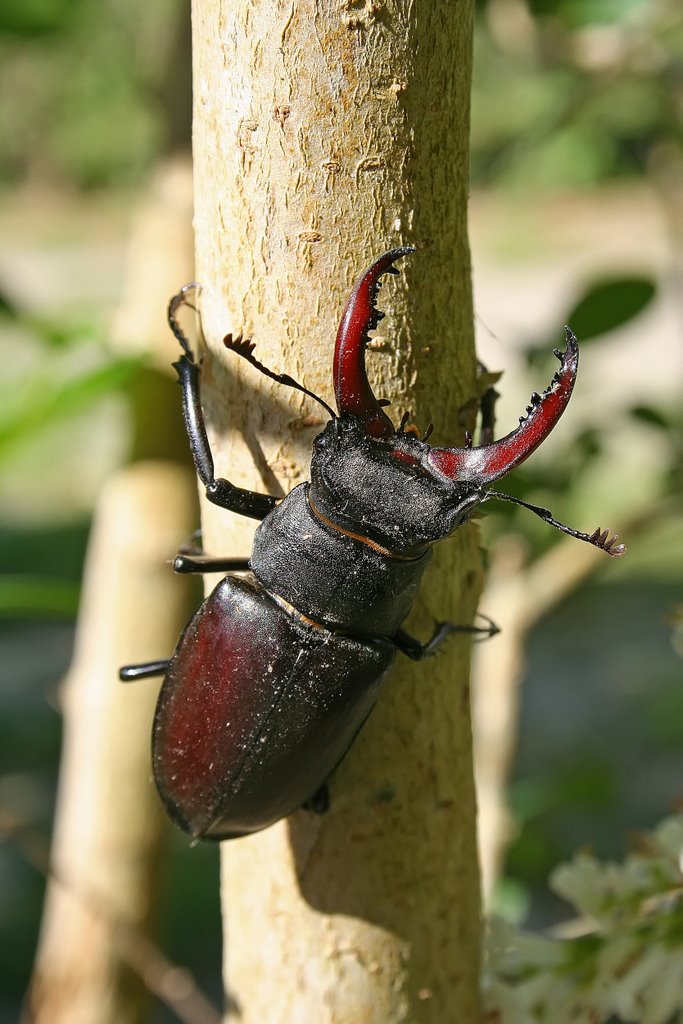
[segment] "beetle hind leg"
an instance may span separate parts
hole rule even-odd
[[[323,815],[329,810],[330,804],[330,796],[328,783],[324,782],[302,805],[302,809],[310,812],[319,816]]]

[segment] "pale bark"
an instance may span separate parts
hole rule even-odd
[[[388,313],[368,361],[379,396],[391,398],[395,420],[407,409],[422,428],[434,418],[440,441],[463,443],[458,411],[475,393],[466,213],[472,4],[468,2],[287,2],[194,0],[194,128],[196,253],[203,325],[208,344],[203,373],[204,405],[218,472],[239,485],[282,494],[307,477],[311,441],[327,418],[314,403],[265,379],[222,349],[222,335],[242,331],[256,342],[258,358],[278,371],[290,372],[331,402],[331,356],[339,316],[354,278],[381,251],[399,243],[414,243],[424,250],[401,264],[401,276],[381,291],[381,307]],[[350,754],[332,779],[332,810],[320,820],[304,812],[256,836],[223,845],[228,989],[242,1024],[429,1021],[478,1020],[479,902],[468,678],[468,642],[457,637],[434,662],[413,667],[400,658],[385,692]],[[409,627],[425,637],[437,620],[469,621],[477,601],[481,570],[476,527],[466,527],[440,549]],[[204,511],[204,545],[217,554],[247,554],[255,524],[207,506]]]

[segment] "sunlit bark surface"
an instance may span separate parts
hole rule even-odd
[[[390,398],[396,423],[405,409],[423,429],[434,419],[438,441],[462,444],[464,426],[458,410],[475,395],[466,215],[468,118],[472,5],[468,2],[286,3],[194,0],[195,214],[198,277],[207,350],[204,365],[204,405],[218,472],[239,485],[282,495],[307,477],[311,440],[327,420],[323,410],[305,397],[266,380],[221,347],[224,334],[241,332],[256,341],[258,358],[279,372],[287,371],[332,402],[331,359],[339,315],[356,275],[382,250],[408,242],[421,249],[381,291],[386,316],[368,358],[377,395]],[[455,639],[438,659],[415,667],[400,659],[373,715],[332,781],[332,810],[321,820],[303,812],[257,836],[225,843],[223,865],[226,931],[226,978],[234,1019],[247,1024],[474,1021],[478,1020],[479,900],[466,641]],[[438,620],[469,621],[481,586],[477,529],[468,526],[440,549],[408,626],[425,638]],[[215,554],[247,554],[255,524],[208,506],[204,511],[204,545]]]

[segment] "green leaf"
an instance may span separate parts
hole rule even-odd
[[[73,21],[80,5],[72,0],[22,0],[22,3],[9,3],[0,6],[0,33],[14,36],[31,38],[65,32]]]
[[[672,426],[671,421],[659,410],[652,406],[640,404],[632,407],[629,411],[631,417],[639,421],[663,430],[669,430]]]
[[[2,291],[0,291],[0,317],[11,319],[16,318],[18,314],[15,306],[7,295]]]
[[[19,403],[4,402],[0,422],[0,459],[7,456],[16,445],[23,442],[35,433],[86,408],[99,400],[103,395],[121,388],[142,364],[141,358],[126,358],[114,360],[85,373],[78,377],[55,385],[50,381],[43,380],[37,381]]]
[[[78,608],[80,589],[76,582],[66,579],[25,575],[0,575],[0,617],[26,618],[31,617],[65,618],[75,618]]]
[[[19,314],[17,319],[41,339],[46,344],[54,348],[65,348],[69,346],[94,341],[97,337],[98,331],[94,324],[85,322],[59,323],[37,316],[28,314]]]
[[[625,21],[641,8],[645,6],[646,0],[531,0],[530,8],[533,15],[552,15],[562,20],[567,28],[576,28],[596,24],[617,24]]]
[[[653,279],[646,276],[631,276],[626,275],[607,278],[594,282],[565,317],[565,322],[570,325],[581,343],[597,337],[621,326],[634,318],[644,310],[656,295],[657,287]]]
[[[28,330],[45,344],[57,348],[64,348],[73,344],[96,341],[102,330],[92,321],[67,320],[63,322],[18,307],[9,295],[0,289],[0,319],[9,320]]]

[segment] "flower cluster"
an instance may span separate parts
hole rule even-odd
[[[551,876],[551,888],[574,906],[582,917],[557,932],[565,937],[525,934],[496,919],[489,922],[484,987],[488,1022],[498,1024],[600,1024],[616,1018],[629,1024],[683,1024],[683,814],[666,820],[653,832],[639,836],[638,848],[622,864],[598,862],[593,856],[580,852],[572,863],[560,866]]]

